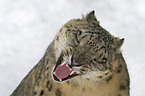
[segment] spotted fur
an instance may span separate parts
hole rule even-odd
[[[22,81],[12,94],[12,96],[129,96],[129,77],[125,61],[121,53],[120,48],[123,43],[124,39],[120,39],[117,37],[112,36],[109,32],[100,26],[99,22],[96,18],[93,11],[86,16],[81,19],[74,19],[66,23],[61,29],[57,35],[54,40],[49,46],[44,56],[40,61],[30,72]],[[79,74],[73,78],[69,79],[66,81],[60,83],[56,82],[52,78],[53,73],[52,71],[57,61],[63,53],[63,58],[67,63],[69,67],[70,67]]]

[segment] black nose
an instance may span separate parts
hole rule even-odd
[[[71,64],[69,64],[69,66],[70,68],[75,67],[80,67],[82,65],[76,61],[79,61],[75,58],[74,53],[71,58]]]

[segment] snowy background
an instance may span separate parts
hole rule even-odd
[[[11,94],[13,90],[17,87],[20,82],[33,67],[40,60],[44,53],[47,47],[54,38],[54,37],[63,24],[64,24],[71,19],[77,18],[81,18],[81,14],[85,14],[91,11],[91,10],[95,10],[97,18],[100,22],[100,24],[112,34],[121,38],[124,37],[125,39],[124,45],[122,47],[122,51],[127,63],[130,75],[131,83],[131,96],[145,96],[145,50],[145,0],[0,0],[0,96],[7,96]]]

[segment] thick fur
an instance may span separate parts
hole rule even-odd
[[[129,96],[129,77],[125,61],[121,53],[120,48],[122,44],[124,39],[121,39],[114,37],[106,31],[105,31],[108,37],[109,35],[113,43],[107,43],[111,41],[109,41],[105,44],[109,44],[108,51],[104,53],[109,63],[106,63],[105,67],[102,68],[101,65],[95,65],[101,68],[95,68],[94,66],[92,70],[86,71],[81,75],[75,77],[67,81],[61,82],[62,83],[55,82],[52,78],[52,70],[62,52],[68,51],[67,49],[67,45],[72,44],[73,47],[73,45],[71,40],[74,40],[70,37],[66,37],[64,33],[66,29],[67,30],[68,26],[73,25],[78,26],[81,22],[81,24],[87,24],[87,26],[98,26],[99,22],[94,15],[94,11],[91,11],[85,18],[84,16],[82,20],[75,19],[70,21],[66,24],[65,24],[57,35],[53,42],[51,43],[47,49],[45,54],[38,64],[30,71],[28,75],[24,78],[20,84],[14,91],[11,96]],[[82,39],[82,42],[78,45],[82,46],[87,47],[91,49],[91,47],[85,43],[86,41],[84,40],[88,40],[88,37],[84,39]],[[82,47],[77,47],[77,49],[79,48],[83,50],[88,55],[84,48]],[[100,43],[99,42],[100,46],[104,46],[104,43]],[[73,53],[68,53],[68,58]],[[101,52],[96,54],[100,54],[105,51],[98,51]],[[80,22],[80,23],[76,23],[76,22]],[[110,66],[108,65],[111,64]]]

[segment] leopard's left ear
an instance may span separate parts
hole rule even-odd
[[[123,38],[121,39],[120,40],[118,46],[119,47],[121,47],[124,42],[124,38]]]
[[[97,21],[95,14],[94,16],[95,12],[94,10],[92,11],[88,14],[86,16],[86,20],[90,23],[94,24],[99,25],[99,21]]]
[[[117,49],[121,47],[124,41],[124,38],[120,39],[115,37],[113,41],[113,45],[112,48]]]

